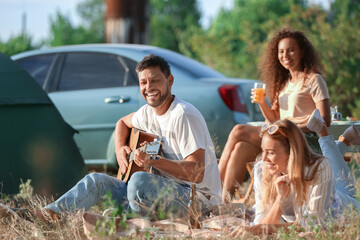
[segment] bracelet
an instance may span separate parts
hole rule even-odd
[[[159,160],[163,158],[159,155],[150,155],[149,159],[152,160]]]

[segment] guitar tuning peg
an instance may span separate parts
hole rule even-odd
[[[157,143],[162,141],[162,137],[157,137],[155,138],[154,138],[153,142],[156,142]]]

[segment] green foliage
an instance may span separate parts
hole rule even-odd
[[[232,9],[228,10],[222,9],[215,20],[207,31],[202,32],[202,34],[196,35],[191,38],[193,50],[197,54],[197,59],[218,70],[230,77],[234,77],[257,78],[257,62],[261,54],[263,47],[263,43],[267,41],[269,30],[274,26],[279,26],[279,17],[290,12],[290,5],[288,1],[272,0],[254,0],[250,1],[236,0]]]
[[[17,36],[13,36],[6,42],[4,42],[0,41],[0,52],[1,52],[8,55],[9,56],[25,51],[34,49],[34,47],[32,44],[32,38],[30,35],[26,34],[20,34]]]
[[[318,6],[308,4],[309,0],[234,0],[234,5],[232,9],[221,9],[208,29],[202,29],[199,23],[200,15],[196,0],[150,0],[150,22],[151,44],[176,51],[198,60],[230,77],[249,78],[258,78],[257,65],[267,43],[275,31],[283,27],[289,27],[304,31],[319,52],[325,71],[325,76],[329,89],[331,106],[337,105],[344,118],[350,115],[360,120],[360,37],[360,0],[339,0],[331,1],[331,10],[325,10]],[[73,26],[69,16],[58,11],[55,16],[50,18],[51,32],[51,39],[47,41],[51,46],[85,43],[97,43],[105,41],[104,22],[105,2],[101,0],[84,0],[77,6],[77,11],[82,20],[80,26]],[[10,55],[35,48],[31,42],[31,37],[25,34],[13,37],[6,43],[0,42],[0,51]]]
[[[60,11],[57,11],[55,17],[50,17],[50,26],[52,38],[50,42],[51,46],[57,46],[61,45],[74,44],[78,42],[73,40],[76,39],[75,35],[75,31],[74,27],[73,27],[69,17],[65,15],[62,15]]]
[[[316,5],[308,5],[306,0],[294,0],[290,1],[278,0],[235,0],[233,8],[228,10],[222,9],[208,30],[199,31],[187,37],[187,50],[181,52],[202,62],[230,77],[253,78],[258,78],[257,65],[268,41],[279,28],[288,27],[304,31],[318,51],[325,69],[325,76],[329,89],[331,105],[338,105],[343,117],[350,116],[360,119],[360,37],[360,0],[337,0],[332,3],[329,12]]]
[[[347,20],[359,20],[360,6],[360,0],[335,0],[337,1],[332,1],[331,6],[332,11],[334,16],[344,15]]]
[[[55,16],[50,17],[50,26],[51,38],[49,42],[51,46],[55,46],[75,44],[92,43],[101,43],[105,42],[105,33],[104,20],[105,6],[103,0],[85,0],[77,6],[77,10],[81,18],[82,22],[81,26],[75,26],[73,25],[69,16],[58,11],[57,11]]]
[[[186,45],[186,41],[188,37],[196,33],[196,32],[200,27],[199,21],[200,17],[200,13],[198,9],[196,0],[173,0],[169,1],[157,0],[150,0],[150,23],[151,41],[151,45],[159,46],[179,52],[181,48],[186,51],[190,51]]]
[[[79,3],[77,7],[77,11],[80,16],[82,20],[82,23],[87,32],[88,37],[92,37],[91,42],[105,42],[105,27],[104,20],[106,8],[105,1],[103,0],[84,0],[83,2]]]
[[[276,239],[283,240],[299,240],[303,239],[303,238],[299,236],[299,232],[303,232],[305,231],[303,228],[299,229],[300,228],[296,225],[291,225],[286,228],[286,229],[282,227],[283,228],[280,228],[276,236]]]
[[[320,49],[327,75],[329,91],[331,98],[331,102],[338,106],[344,117],[349,116],[360,118],[360,47],[360,21],[347,21],[343,15],[341,17],[335,26],[329,26],[326,28],[321,28],[321,32],[323,36],[327,36],[327,41],[324,41],[324,45],[317,45],[318,49]],[[327,49],[323,47],[327,45]]]
[[[103,201],[102,206],[105,208],[110,209],[110,215],[106,217],[104,221],[98,220],[96,224],[95,230],[100,233],[100,235],[112,236],[113,235],[117,232],[117,227],[122,227],[120,228],[125,229],[127,228],[126,221],[127,219],[126,214],[123,214],[123,209],[120,205],[116,205],[115,200],[112,199],[112,195],[108,190],[103,198]],[[117,221],[117,217],[120,217],[120,221]]]
[[[325,71],[325,76],[329,91],[331,105],[338,105],[343,117],[352,116],[360,119],[360,69],[357,67],[360,66],[360,41],[358,37],[360,33],[360,13],[359,11],[357,21],[348,19],[344,12],[335,16],[331,12],[327,12],[319,7],[313,7],[300,11],[299,7],[293,5],[291,14],[287,14],[280,19],[284,24],[305,32],[309,37],[320,55]],[[328,17],[333,15],[333,18]]]

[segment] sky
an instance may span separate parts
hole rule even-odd
[[[71,20],[75,25],[79,24],[79,18],[76,12],[76,5],[84,0],[0,0],[0,40],[4,41],[8,40],[10,36],[15,36],[19,34],[25,25],[26,32],[33,37],[34,42],[37,42],[47,37],[50,31],[49,28],[49,20],[50,16],[55,16],[56,10],[59,10],[63,13],[70,15]],[[202,13],[201,23],[205,28],[208,27],[211,21],[222,7],[229,9],[233,6],[233,0],[198,0],[199,8]],[[314,1],[327,3],[331,0],[312,0]],[[24,14],[26,17],[26,24],[22,24],[24,18]]]
[[[0,40],[4,41],[8,40],[10,36],[18,35],[22,30],[23,26],[23,16],[26,12],[26,20],[25,29],[33,38],[35,42],[47,37],[50,31],[49,28],[49,20],[50,16],[55,16],[56,10],[59,10],[63,13],[70,15],[71,21],[75,24],[79,24],[81,19],[77,16],[76,7],[80,1],[81,2],[84,0],[6,0],[0,0]],[[202,25],[205,27],[209,26],[211,20],[217,13],[221,7],[228,8],[232,6],[233,0],[199,0],[199,8],[203,16],[201,20]]]

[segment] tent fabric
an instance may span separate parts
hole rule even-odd
[[[10,97],[4,97],[0,99],[0,105],[11,105],[28,104],[46,104],[51,105],[51,103],[47,102],[49,101],[41,98],[28,98],[14,97],[16,98]]]
[[[0,159],[1,163],[0,172],[0,193],[9,194],[14,194],[19,192],[19,187],[21,180],[24,182],[31,178],[35,193],[48,196],[55,196],[60,195],[69,189],[82,177],[86,174],[86,168],[83,159],[73,138],[74,130],[71,126],[66,123],[46,93],[29,74],[7,56],[0,52]]]

